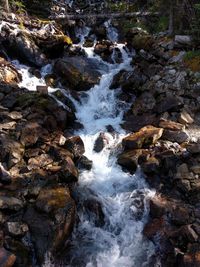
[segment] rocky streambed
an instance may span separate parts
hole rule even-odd
[[[117,37],[115,29],[113,36],[108,24],[95,25],[90,30],[80,23],[69,24],[62,26],[50,22],[45,25],[30,25],[22,29],[15,22],[3,22],[1,23],[0,96],[0,163],[0,216],[1,232],[0,265],[5,266],[85,266],[89,267],[98,266],[128,267],[147,266],[199,266],[200,247],[199,242],[200,228],[199,157],[200,153],[199,134],[199,98],[200,82],[199,74],[186,69],[183,60],[184,48],[175,42],[164,37],[153,37],[138,29],[134,29],[124,36],[120,36],[128,45],[117,45],[106,39],[106,32],[113,38]]]

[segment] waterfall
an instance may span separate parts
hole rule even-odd
[[[84,48],[88,57],[95,58],[99,63],[100,68],[102,64],[102,76],[100,82],[84,94],[79,102],[70,97],[74,103],[76,108],[76,115],[79,122],[83,124],[84,128],[75,133],[81,136],[85,146],[85,155],[94,162],[91,171],[81,171],[78,184],[76,188],[76,196],[78,203],[78,213],[79,221],[73,232],[69,250],[62,266],[67,267],[141,267],[149,266],[150,257],[155,253],[154,245],[144,237],[142,232],[145,224],[148,219],[148,200],[154,195],[154,191],[149,189],[139,168],[136,174],[132,175],[122,171],[121,167],[116,164],[116,158],[121,140],[126,136],[126,132],[122,129],[120,125],[122,121],[124,112],[129,108],[128,104],[117,99],[121,89],[111,90],[109,88],[115,75],[122,69],[130,69],[131,56],[124,48],[124,44],[116,44],[117,48],[121,50],[123,61],[121,64],[110,64],[102,61],[99,56],[95,56],[93,52],[94,48]],[[45,84],[44,78],[45,74],[51,72],[51,65],[46,66],[41,70],[42,76],[41,80],[32,76],[28,71],[28,67],[19,63],[18,61],[12,61],[20,71],[23,79],[20,86],[25,87],[31,90],[35,90],[36,86]],[[96,222],[95,215],[89,212],[85,209],[83,203],[86,201],[97,201],[102,210],[103,217],[103,221]],[[96,153],[93,149],[96,139],[103,132],[107,141],[106,145],[100,153]],[[109,29],[108,34],[115,42],[117,37],[116,32],[111,31],[112,28],[107,24]],[[47,255],[46,261],[43,267],[59,266],[53,264]],[[114,133],[109,133],[106,126],[112,126]],[[56,90],[63,90],[59,88],[49,88],[50,93]],[[81,45],[85,39],[81,38]],[[87,31],[83,32],[86,36]]]
[[[150,257],[154,252],[154,247],[152,243],[144,238],[142,232],[144,225],[148,218],[148,199],[154,195],[154,192],[149,189],[140,171],[133,175],[123,172],[120,167],[116,164],[116,148],[126,133],[121,129],[120,124],[122,120],[124,110],[127,108],[127,104],[122,105],[116,97],[120,90],[114,91],[108,90],[115,74],[121,70],[130,68],[130,58],[122,45],[117,45],[123,56],[123,64],[108,64],[109,71],[103,74],[100,83],[86,93],[80,103],[74,101],[77,110],[76,115],[79,121],[84,125],[85,128],[76,133],[80,135],[84,142],[86,151],[85,154],[89,159],[93,160],[93,167],[91,171],[85,171],[81,173],[77,189],[79,202],[81,203],[88,199],[91,200],[95,197],[101,205],[105,219],[105,224],[100,227],[95,225],[93,216],[87,214],[82,207],[78,210],[80,221],[74,231],[71,245],[75,249],[71,249],[68,256],[68,262],[63,266],[70,267],[131,267],[148,266],[148,261]],[[100,153],[93,152],[94,143],[100,132],[104,132],[108,143]],[[114,135],[107,132],[106,126],[110,125],[114,128],[116,133]]]

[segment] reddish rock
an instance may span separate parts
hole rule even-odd
[[[12,64],[8,62],[4,59],[0,57],[0,82],[7,83],[5,84],[15,83],[19,83],[22,79],[21,73],[20,75],[17,70]]]
[[[185,128],[184,125],[181,124],[173,121],[167,120],[161,120],[159,124],[159,127],[170,130],[175,131],[179,131],[184,129]]]
[[[168,203],[165,199],[158,196],[159,197],[155,197],[150,200],[150,216],[153,218],[159,218],[164,215],[165,215],[168,209]]]
[[[118,160],[118,164],[125,168],[132,173],[134,173],[136,170],[138,166],[138,161],[140,157],[146,158],[148,154],[148,150],[140,149],[136,149],[127,152],[123,152],[123,153],[119,155]]]
[[[16,260],[16,256],[10,252],[3,248],[0,248],[0,266],[3,267],[10,267],[14,266],[14,264]]]
[[[200,250],[199,252],[191,253],[187,253],[182,256],[181,255],[181,259],[178,264],[177,267],[199,267],[200,265]]]
[[[151,145],[156,143],[161,137],[163,133],[163,129],[162,128],[158,128],[151,126],[148,126],[144,127],[137,132],[129,135],[123,139],[122,144],[125,150],[128,149],[135,149],[147,147]]]
[[[43,95],[48,95],[48,86],[43,86],[40,85],[36,86],[36,91],[39,93]]]
[[[155,236],[161,234],[161,233],[163,230],[163,228],[165,224],[164,218],[160,217],[162,218],[156,219],[158,218],[154,219],[148,223],[147,224],[144,228],[143,232],[144,234],[147,238],[152,240]]]
[[[43,130],[41,126],[38,123],[34,122],[33,123],[29,123],[25,125],[25,126],[21,131],[21,136],[20,140],[23,145],[28,146],[34,145],[38,140],[39,138],[42,134]]]

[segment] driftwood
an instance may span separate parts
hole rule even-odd
[[[130,12],[128,13],[111,13],[105,14],[107,13],[97,14],[71,14],[63,15],[53,16],[50,18],[54,20],[61,19],[75,20],[78,19],[93,19],[98,18],[107,19],[124,18],[140,17],[144,17],[157,16],[160,14],[156,12]]]

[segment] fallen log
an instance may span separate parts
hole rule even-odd
[[[148,17],[153,16],[157,16],[160,14],[157,12],[131,12],[127,13],[112,13],[104,14],[106,13],[98,14],[70,14],[54,16],[50,16],[50,19],[56,20],[59,19],[66,19],[70,20],[83,19],[93,19],[97,18],[106,19],[123,18],[141,17]]]

